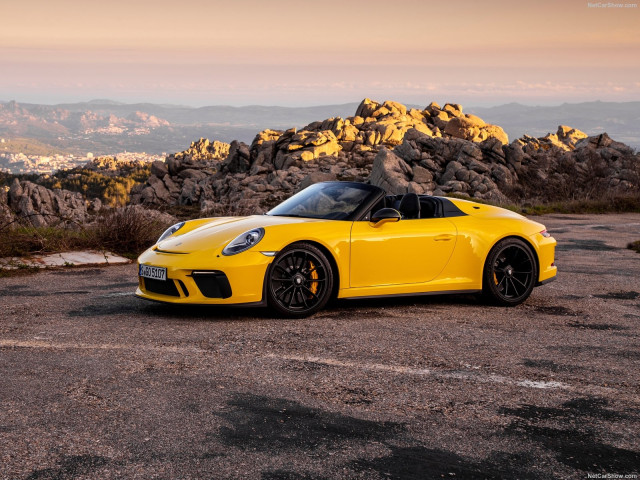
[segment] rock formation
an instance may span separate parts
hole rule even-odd
[[[16,218],[8,205],[8,190],[3,187],[0,187],[0,231],[11,226]]]
[[[218,170],[223,159],[230,157],[230,144],[202,139],[191,143],[190,148],[182,152],[169,155],[164,162],[156,161],[151,165],[151,175],[147,183],[136,187],[131,192],[131,203],[158,206],[184,204],[189,205],[198,203],[203,189],[202,181],[213,176]]]
[[[152,168],[152,174],[147,183],[132,192],[132,203],[151,205],[199,205],[205,210],[220,202],[241,207],[250,207],[264,210],[286,198],[313,179],[330,179],[367,181],[377,152],[401,145],[408,131],[413,130],[426,136],[436,138],[462,136],[472,141],[494,139],[505,144],[508,139],[502,128],[486,124],[476,117],[463,114],[461,105],[447,104],[442,108],[434,102],[424,110],[408,109],[403,105],[389,100],[381,104],[366,98],[358,108],[355,116],[344,119],[338,117],[312,123],[299,130],[294,128],[284,131],[267,129],[257,134],[251,145],[232,141],[226,158],[222,163],[212,164],[201,153],[203,140],[194,143],[189,150],[168,157],[164,163],[156,162]],[[448,133],[444,130],[453,119],[460,119],[460,123]]]
[[[391,193],[413,192],[440,195],[459,194],[500,203],[539,200],[545,201],[587,197],[598,189],[607,189],[615,194],[638,191],[638,157],[630,148],[603,135],[592,137],[566,126],[560,126],[556,133],[540,138],[526,136],[509,143],[503,128],[485,123],[480,117],[463,113],[461,105],[432,103],[423,110],[407,109],[404,105],[389,101],[379,103],[365,98],[354,115],[345,119],[338,117],[314,122],[300,129],[266,130],[258,133],[250,145],[234,140],[227,150],[221,148],[213,155],[209,141],[201,139],[184,152],[171,155],[164,162],[154,162],[148,181],[132,192],[132,202],[148,205],[199,205],[202,210],[214,210],[221,205],[227,205],[231,211],[246,210],[261,213],[309,184],[330,179],[365,181],[381,186]]]
[[[87,218],[87,202],[81,193],[58,189],[51,190],[44,187],[28,181],[20,182],[15,178],[8,191],[7,205],[17,220],[37,227],[41,227],[56,224],[83,223]]]

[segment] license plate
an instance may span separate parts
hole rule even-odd
[[[167,280],[167,269],[163,267],[157,267],[145,265],[140,264],[139,269],[139,276],[146,278],[160,280]]]

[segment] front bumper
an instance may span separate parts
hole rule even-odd
[[[232,256],[215,256],[201,252],[181,254],[159,252],[149,249],[138,258],[138,264],[167,268],[167,281],[151,280],[139,276],[139,284],[136,295],[142,298],[168,303],[183,304],[213,304],[226,305],[262,303],[264,282],[267,270],[273,258],[264,255],[257,251],[248,251]]]

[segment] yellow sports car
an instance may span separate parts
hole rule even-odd
[[[268,305],[282,315],[296,317],[309,315],[324,307],[331,298],[355,298],[454,293],[481,293],[499,305],[516,305],[528,298],[534,287],[555,279],[557,269],[554,263],[555,241],[542,225],[505,209],[458,199],[413,194],[387,195],[380,187],[354,182],[325,182],[311,185],[263,215],[198,219],[179,223],[168,229],[153,246],[139,257],[139,297],[175,304]]]

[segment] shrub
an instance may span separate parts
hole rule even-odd
[[[24,256],[34,254],[45,254],[87,248],[95,248],[95,239],[92,231],[85,229],[73,229],[57,227],[43,227],[19,226],[11,229],[6,228],[2,230],[2,242],[0,242],[0,257]]]
[[[99,218],[94,228],[96,241],[100,248],[129,256],[135,256],[152,245],[166,229],[174,223],[176,219],[170,215],[145,209],[139,206],[130,206],[111,210]]]

